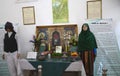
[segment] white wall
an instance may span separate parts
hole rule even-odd
[[[15,25],[19,26],[18,33],[19,31],[21,41],[20,41],[22,48],[22,53],[26,54],[27,51],[31,51],[32,49],[32,45],[29,41],[35,33],[35,26],[37,26],[53,24],[52,13],[52,0],[40,0],[33,2],[17,3],[15,2],[18,0],[1,0],[0,3],[0,10],[1,8],[0,15],[0,24],[5,24],[6,21],[10,21],[14,23]],[[102,17],[105,18],[112,18],[113,20],[114,25],[112,26],[116,29],[115,30],[117,36],[118,42],[120,45],[120,33],[117,32],[119,32],[120,24],[120,14],[119,16],[120,8],[120,0],[103,0],[102,3]],[[78,24],[78,28],[81,28],[81,25],[85,22],[86,16],[86,10],[87,12],[86,5],[86,0],[68,0],[69,2],[68,7],[69,5],[69,23],[74,23]],[[35,8],[35,16],[36,24],[34,25],[23,25],[22,8],[28,6],[34,6]],[[79,30],[80,32],[80,29]]]
[[[102,7],[103,11],[102,9],[103,15],[102,13],[103,18],[112,18],[113,22],[113,24],[112,25],[115,31],[116,36],[119,46],[119,50],[120,48],[120,13],[119,15],[120,9],[120,0],[103,0]]]

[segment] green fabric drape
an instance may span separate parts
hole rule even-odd
[[[51,59],[50,61],[48,60],[43,61],[35,60],[29,60],[30,64],[33,64],[31,65],[37,69],[38,65],[42,65],[42,76],[62,76],[62,75],[67,67],[68,67],[71,62],[69,61],[63,61],[55,59]]]
[[[90,30],[89,25],[86,23],[82,25],[82,29],[79,35],[78,42],[78,52],[87,50],[91,50],[98,47],[97,46],[96,40],[94,35]],[[83,27],[84,25],[88,27],[89,28],[85,31],[84,32]]]

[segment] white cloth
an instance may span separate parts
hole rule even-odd
[[[21,70],[19,69],[21,69],[20,66],[18,62],[17,55],[17,51],[12,53],[6,53],[5,51],[5,58],[7,62],[9,71],[11,76],[23,76],[23,74]]]
[[[69,66],[65,71],[81,71],[81,76],[86,76],[85,70],[83,65],[82,61],[75,61],[77,62],[72,62]]]
[[[35,68],[25,59],[21,59],[20,61],[19,59],[20,67],[23,71],[24,70],[35,70]]]

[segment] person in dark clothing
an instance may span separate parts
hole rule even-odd
[[[97,45],[96,40],[94,35],[90,30],[89,25],[86,23],[85,22],[82,26],[82,29],[79,35],[78,42],[78,52],[80,52],[80,56],[83,62],[86,73],[87,76],[93,76],[94,72],[93,74],[94,70],[93,67],[94,69],[94,63],[96,55],[96,51]]]
[[[17,73],[17,68],[18,70],[17,66],[18,68],[18,61],[17,60],[20,56],[20,52],[18,50],[17,36],[15,31],[14,30],[13,24],[10,22],[6,22],[5,26],[5,30],[6,32],[4,36],[4,48],[3,46],[4,50],[3,48],[4,51],[3,55],[3,59],[6,59],[8,66],[9,71],[11,76],[19,76]]]

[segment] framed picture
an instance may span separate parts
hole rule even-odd
[[[56,46],[56,53],[62,53],[62,46]]]
[[[69,14],[68,9],[68,0],[52,0],[52,4],[53,18],[53,23],[68,23],[69,21],[69,16],[68,12]]]
[[[57,53],[58,51],[59,53],[62,48],[62,51],[66,49],[65,48],[66,41],[69,39],[67,38],[72,39],[73,36],[78,35],[78,29],[77,24],[66,24],[64,25],[51,25],[47,26],[49,25],[40,26],[36,26],[36,36],[38,40],[42,40],[46,41],[47,44],[51,43],[50,44],[51,51],[52,50],[56,51],[54,50],[56,50],[56,46],[58,46],[60,49],[57,49]]]
[[[102,1],[101,0],[97,0],[95,1],[87,1],[87,19],[101,19],[102,17]]]
[[[24,7],[22,8],[23,16],[23,23],[24,25],[28,25],[35,24],[35,13],[34,6],[30,6],[28,7]]]

